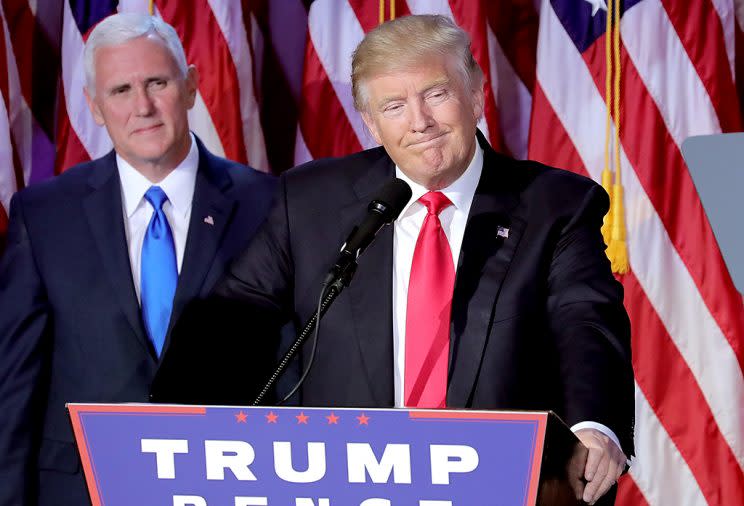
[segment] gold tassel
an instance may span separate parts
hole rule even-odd
[[[602,234],[607,246],[606,254],[611,264],[612,273],[625,274],[629,271],[629,262],[626,238],[620,151],[620,78],[621,74],[620,51],[620,0],[608,0],[607,5],[606,55],[607,67],[606,89],[607,93],[608,122],[606,134],[605,155],[605,169],[602,175],[602,185],[610,196],[610,208],[604,220],[602,228]],[[615,171],[614,184],[610,187],[612,176],[609,166],[609,128],[610,108],[614,121],[614,165]],[[612,79],[614,87],[610,93],[610,83]],[[612,44],[612,52],[609,45],[610,36]]]
[[[611,170],[610,148],[612,91],[612,58],[611,45],[612,39],[610,35],[612,23],[611,13],[612,11],[612,0],[609,0],[608,8],[606,18],[606,28],[605,47],[606,65],[605,94],[607,104],[604,151],[604,169],[602,173],[602,185],[610,199],[610,207],[604,217],[601,232],[605,243],[608,247],[611,241],[612,221],[612,194],[613,174]]]
[[[612,228],[612,208],[613,210],[612,201],[613,201],[612,194],[612,174],[608,167],[606,166],[602,173],[602,186],[607,193],[610,200],[610,206],[608,212],[605,214],[601,231],[605,244],[609,246],[611,240]]]
[[[607,249],[607,255],[610,259],[612,271],[618,274],[626,274],[629,270],[629,264],[628,253],[625,235],[624,210],[623,199],[623,187],[620,183],[613,185],[612,231],[611,240]]]

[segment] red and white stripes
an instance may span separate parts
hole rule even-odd
[[[269,167],[260,119],[251,45],[253,41],[248,38],[241,4],[237,2],[223,2],[216,0],[190,0],[186,2],[156,2],[157,14],[176,28],[183,41],[189,64],[195,64],[200,74],[199,89],[195,106],[189,114],[191,128],[213,152],[267,171]],[[62,72],[65,106],[60,116],[58,139],[60,154],[57,163],[59,171],[81,161],[103,155],[113,147],[104,128],[96,126],[85,104],[83,92],[84,78],[82,63],[82,51],[85,34],[81,34],[72,16],[69,3],[65,1],[62,43]],[[120,11],[147,12],[148,3],[140,0],[123,0],[118,7]]]
[[[623,55],[623,83],[621,123],[622,160],[629,254],[632,272],[621,279],[626,287],[626,303],[633,325],[633,347],[637,389],[637,455],[630,474],[649,504],[736,504],[744,498],[744,382],[741,365],[741,347],[744,336],[742,298],[734,289],[679,150],[682,141],[690,135],[720,132],[722,120],[715,105],[722,97],[711,97],[710,90],[722,89],[727,78],[732,83],[728,64],[708,75],[706,84],[697,69],[707,67],[700,49],[686,45],[663,2],[641,1],[625,14],[622,21]],[[557,121],[533,124],[530,156],[549,162],[554,159],[551,151],[540,148],[563,129],[565,136],[560,142],[573,144],[579,159],[570,167],[599,180],[603,162],[602,136],[606,108],[603,95],[604,64],[599,42],[581,57],[548,2],[542,8],[538,57],[538,82],[545,99],[536,101],[534,118],[556,117]],[[692,9],[710,7],[710,24],[721,23],[710,3],[697,0],[684,3]],[[715,46],[725,47],[723,41],[697,39],[693,43],[716,55]]]

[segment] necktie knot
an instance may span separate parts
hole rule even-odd
[[[166,193],[158,186],[151,186],[145,194],[145,198],[153,207],[156,211],[161,210],[163,205],[168,199]]]
[[[427,207],[428,214],[433,215],[438,215],[444,209],[453,204],[443,193],[435,191],[430,191],[422,196],[418,201]]]

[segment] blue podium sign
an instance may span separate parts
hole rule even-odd
[[[535,505],[548,412],[487,412],[483,411],[212,407],[149,405],[68,404],[93,505],[244,506],[256,505],[277,506],[508,506]]]

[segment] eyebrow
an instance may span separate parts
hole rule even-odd
[[[156,76],[152,76],[145,79],[145,84],[148,84],[155,81],[168,81],[172,80],[172,77],[167,76],[163,75],[154,75]]]
[[[165,75],[154,75],[144,79],[144,84],[146,85],[152,82],[159,81],[169,81],[173,78]],[[127,87],[131,87],[133,85],[133,81],[124,81],[107,87],[107,92],[110,92],[119,89]]]

